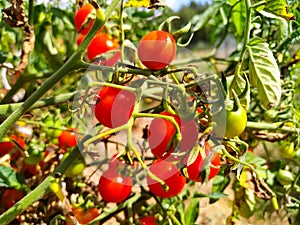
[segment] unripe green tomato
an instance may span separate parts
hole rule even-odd
[[[56,140],[60,135],[62,132],[62,130],[60,129],[62,126],[60,121],[59,120],[49,116],[42,122],[45,124],[45,127],[43,127],[44,132],[46,133],[47,137],[53,139],[51,140]]]
[[[65,174],[66,177],[70,177],[70,178],[78,176],[82,174],[85,167],[85,162],[82,156],[80,155],[67,169],[64,174]],[[67,158],[70,153],[68,152],[66,152],[63,157],[62,160],[62,162]]]
[[[284,185],[289,185],[294,181],[294,177],[293,173],[289,172],[291,171],[285,170],[279,170],[278,174],[277,172],[276,178],[281,185],[286,186]]]
[[[247,123],[247,114],[246,110],[242,107],[241,107],[236,111],[228,111],[227,109],[227,114],[226,118],[227,118],[226,122],[225,137],[230,138],[241,135],[244,130],[245,130]]]
[[[278,114],[276,110],[272,109],[267,110],[265,111],[263,116],[265,121],[268,122],[273,122],[276,118]]]

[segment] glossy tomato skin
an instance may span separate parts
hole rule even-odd
[[[176,115],[173,115],[166,111],[160,113],[161,115],[172,116],[175,120],[179,126],[182,137],[179,145],[179,149],[176,149],[178,144],[174,142],[174,138],[176,133],[176,129],[173,123],[167,119],[157,118],[153,119],[150,124],[149,129],[149,145],[153,155],[160,159],[171,161],[180,160],[176,157],[171,155],[174,151],[181,151],[185,152],[193,148],[197,142],[198,136],[198,126],[194,120],[186,120],[180,119],[180,117]]]
[[[115,128],[119,126],[123,125],[127,123],[132,114],[136,98],[135,93],[129,91],[105,86],[105,87],[101,88],[99,92],[96,100],[96,104],[94,110],[95,116],[100,123],[107,127],[111,128]]]
[[[87,34],[93,25],[95,19],[92,18],[96,16],[94,15],[96,12],[94,8],[90,3],[83,5],[81,8],[76,11],[74,18],[74,23],[76,31],[81,33],[82,34]],[[90,17],[90,21],[89,19]]]
[[[72,132],[75,130],[71,128],[67,128],[69,129],[62,131],[58,138],[58,143],[59,147],[63,148],[64,149],[73,147],[77,145],[77,136],[75,132]]]
[[[118,42],[104,33],[100,33],[93,38],[87,49],[87,55],[89,59],[90,60],[94,60],[94,59],[102,54],[112,50],[114,50],[118,51],[119,46]],[[119,54],[116,55],[119,56]]]
[[[109,202],[119,203],[124,201],[127,197],[128,198],[131,192],[132,186],[133,184],[132,177],[129,176],[127,177],[120,174],[116,171],[112,169],[108,169],[110,170],[105,171],[100,178],[98,186],[98,190],[104,201]]]
[[[87,224],[93,220],[100,215],[100,214],[97,208],[91,208],[85,209],[74,207],[72,207],[72,211],[75,217],[79,223],[80,224],[84,225]],[[66,225],[75,225],[74,223],[70,221],[70,217],[68,216],[67,215],[68,221],[66,221]],[[100,223],[101,222],[97,222],[96,225],[99,225]]]
[[[225,137],[230,138],[241,135],[244,130],[245,130],[247,123],[247,111],[242,107],[241,107],[236,111],[227,111],[227,119],[226,124]]]
[[[204,168],[206,162],[205,161],[202,157],[200,153],[199,153],[195,161],[191,164],[186,166],[188,178],[189,179],[195,182],[201,182],[202,180],[201,176],[201,172],[203,172]],[[210,166],[208,180],[209,180],[216,176],[218,173],[220,169],[220,158],[219,154],[216,153],[212,158],[210,162]],[[206,143],[205,144],[205,152],[207,157],[209,157],[212,149],[210,145]],[[185,160],[185,164],[187,164],[187,158],[189,157],[186,157]]]
[[[168,188],[168,190],[165,190],[162,185],[158,182],[154,180],[148,175],[147,176],[146,180],[150,191],[155,195],[161,198],[170,198],[175,196],[180,193],[183,189],[185,185],[186,181],[186,178],[182,175],[181,174],[177,167],[171,162],[166,161],[162,160],[156,160],[149,168],[149,170],[158,177],[163,180]]]
[[[1,205],[5,207],[7,209],[11,207],[20,200],[24,197],[24,195],[22,191],[14,189],[8,189],[4,190],[1,196]]]
[[[138,45],[138,56],[141,62],[148,68],[152,70],[159,70],[164,68],[168,66],[172,62],[175,57],[176,53],[176,45],[175,41],[173,37],[170,33],[164,31],[156,30],[157,31],[152,31],[145,35],[140,41]]]
[[[140,219],[140,225],[155,225],[157,224],[154,218],[152,217],[154,216],[147,216]]]
[[[0,143],[0,157],[4,156],[4,155],[9,153],[17,147],[13,141],[17,142],[20,147],[24,149],[26,147],[26,143],[24,141],[21,137],[15,135],[11,135],[10,138],[6,138],[1,142]],[[13,160],[20,156],[21,155],[17,152],[13,154],[12,153],[11,159]]]

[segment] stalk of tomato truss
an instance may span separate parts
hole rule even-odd
[[[92,0],[89,1],[96,7],[96,19],[94,24],[92,28],[77,50],[64,65],[45,81],[40,88],[33,93],[28,99],[3,122],[0,126],[0,139],[4,136],[7,131],[18,119],[20,117],[30,109],[35,102],[36,102],[49,90],[64,77],[72,71],[78,70],[84,68],[84,63],[82,62],[82,58],[85,52],[85,51],[92,39],[110,16],[120,0],[113,0],[109,7],[106,10],[104,15],[96,2]]]

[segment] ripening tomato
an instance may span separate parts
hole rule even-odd
[[[140,225],[156,225],[156,222],[154,218],[152,217],[154,216],[147,216],[140,219]]]
[[[130,195],[133,183],[132,178],[131,176],[124,176],[120,174],[116,171],[112,169],[108,169],[110,170],[105,171],[100,178],[98,186],[98,190],[104,201],[109,202],[119,203],[122,202]]]
[[[107,127],[111,128],[115,128],[122,125],[127,123],[132,114],[134,106],[136,100],[136,96],[133,92],[116,88],[105,86],[100,89],[97,96],[96,100],[96,104],[94,110],[95,116],[100,123]]]
[[[24,195],[22,191],[14,189],[5,189],[2,194],[1,197],[1,205],[5,207],[5,209],[7,209],[11,207],[20,200],[24,197]]]
[[[138,45],[138,56],[141,62],[148,68],[152,70],[159,70],[164,68],[172,62],[175,57],[176,53],[176,45],[175,41],[173,37],[170,33],[164,31],[156,30],[157,31],[152,31],[146,34],[140,41]]]
[[[74,18],[74,23],[76,31],[81,33],[82,34],[87,34],[93,25],[95,20],[96,15],[96,11],[94,7],[89,3],[84,5],[81,8],[76,11]]]
[[[120,56],[120,53],[118,53],[119,49],[119,43],[115,40],[106,34],[104,33],[100,33],[93,38],[87,49],[87,55],[89,59],[89,60],[93,60],[98,57],[102,54],[112,50],[116,50],[117,53],[114,55]],[[116,61],[119,59],[118,57]]]
[[[149,145],[152,152],[156,157],[162,159],[166,159],[170,161],[178,160],[178,158],[171,155],[175,150],[178,143],[175,143],[174,139],[176,131],[174,124],[170,120],[160,118],[156,118],[151,121],[149,128]],[[181,141],[179,145],[179,150],[184,152],[189,150],[193,148],[197,142],[198,136],[198,126],[194,120],[186,120],[180,119],[180,117],[176,115],[173,115],[166,111],[160,113],[161,115],[172,116],[175,120],[179,126],[182,137]]]
[[[202,157],[201,153],[199,153],[195,161],[191,164],[186,166],[188,178],[189,179],[196,182],[200,182],[202,181],[202,177],[205,177],[205,174],[201,174],[205,172],[204,167],[206,162],[205,161]],[[216,153],[216,154],[212,156],[210,163],[210,165],[208,179],[209,180],[216,176],[218,173],[220,169],[220,158],[219,154]],[[210,155],[211,153],[212,148],[206,141],[205,146],[205,152],[207,157],[211,157]],[[185,164],[187,164],[188,156],[185,159]]]
[[[166,190],[158,181],[154,180],[148,175],[147,176],[146,181],[147,179],[147,184],[151,192],[155,195],[161,198],[170,198],[175,196],[180,193],[183,189],[185,185],[186,181],[186,179],[180,172],[176,166],[171,162],[166,161],[162,160],[156,160],[149,168],[149,170],[155,175],[164,181],[167,188]]]
[[[100,214],[97,208],[91,208],[85,209],[74,207],[72,207],[72,211],[75,217],[79,223],[79,224],[83,225],[87,224],[99,216]],[[75,225],[75,223],[71,222],[70,216],[67,216],[68,220],[66,221],[66,225]],[[96,225],[99,225],[100,223],[101,222],[97,222]]]
[[[61,148],[65,149],[69,147],[73,147],[77,145],[77,137],[76,133],[75,133],[73,128],[69,128],[66,130],[62,131],[58,138],[58,143]]]

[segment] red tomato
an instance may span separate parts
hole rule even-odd
[[[76,42],[78,46],[80,45],[85,37],[85,35],[81,34],[80,33],[77,37],[77,41]]]
[[[156,221],[155,220],[153,217],[154,216],[147,216],[145,217],[140,219],[140,223],[141,221],[140,225],[156,225]]]
[[[95,13],[96,13],[95,9],[90,3],[83,5],[81,8],[76,11],[74,18],[74,23],[76,31],[81,33],[83,34],[87,34],[93,25],[95,20]]]
[[[191,164],[186,167],[187,169],[188,179],[189,179],[196,182],[202,182],[201,173],[204,172],[203,168],[205,164],[205,160],[202,157],[200,153],[199,153],[195,161]],[[220,158],[219,154],[216,153],[212,158],[210,162],[210,166],[208,180],[209,180],[216,176],[218,173],[220,169]],[[206,156],[210,156],[211,151],[212,147],[207,143],[205,143],[205,146]],[[187,162],[188,156],[185,160],[185,164],[187,164]]]
[[[71,128],[67,128],[69,129],[67,130],[62,131],[62,132],[58,138],[58,143],[61,148],[65,149],[69,147],[73,147],[77,145],[77,136],[75,132],[72,131],[75,130]]]
[[[15,135],[11,135],[10,138],[5,138],[5,140],[1,142],[0,143],[0,157],[4,156],[6,154],[10,153],[12,150],[17,149],[16,145],[14,142],[18,143],[18,145],[24,149],[26,146],[25,142],[24,141],[21,137]],[[12,153],[11,158],[11,160],[15,160],[16,159],[21,155],[19,151]]]
[[[153,180],[148,174],[147,177],[147,184],[151,192],[155,195],[161,198],[170,198],[175,196],[180,193],[183,189],[184,187],[186,182],[186,178],[182,175],[181,174],[177,167],[171,162],[169,162],[161,160],[157,160],[150,166],[149,170],[158,177],[163,180],[168,188],[168,190],[165,190],[161,184],[157,181]]]
[[[113,202],[118,203],[122,202],[130,195],[133,183],[132,178],[131,176],[127,177],[123,176],[112,169],[108,169],[110,170],[105,171],[100,178],[98,186],[98,190],[104,201],[109,202]]]
[[[100,214],[97,208],[89,208],[85,210],[81,208],[73,207],[72,206],[72,211],[75,217],[79,223],[79,224],[83,225],[87,224],[100,215]],[[70,221],[70,215],[66,217],[69,219],[67,222],[66,220],[66,225],[74,225],[76,224]],[[101,223],[99,222],[95,224],[99,225]]]
[[[5,209],[7,209],[11,207],[25,196],[23,194],[20,190],[12,189],[7,189],[5,190],[4,190],[1,196],[1,205],[5,207]]]
[[[105,86],[105,87],[101,88],[98,94],[96,101],[97,101],[94,110],[95,116],[99,122],[105,126],[110,128],[114,128],[122,125],[127,123],[132,114],[136,98],[135,93],[129,91]]]
[[[152,152],[156,157],[162,159],[166,159],[170,161],[179,160],[175,157],[170,154],[177,148],[176,143],[173,143],[176,130],[174,124],[170,121],[166,119],[156,118],[151,121],[149,128],[149,145]],[[188,121],[180,119],[180,117],[176,115],[173,115],[166,111],[165,111],[160,114],[171,116],[175,119],[180,128],[182,138],[179,146],[179,150],[184,151],[188,151],[194,147],[198,138],[198,126],[194,120],[190,120]]]
[[[98,57],[102,54],[112,50],[118,50],[119,46],[118,42],[117,42],[112,38],[108,36],[108,35],[104,33],[100,33],[93,38],[87,49],[87,55],[89,59],[89,60],[93,60],[97,57]],[[117,55],[118,56],[120,53],[117,54]],[[119,59],[120,55],[118,58]]]
[[[141,39],[138,45],[138,56],[141,62],[148,68],[152,70],[159,70],[164,68],[172,62],[175,57],[176,53],[176,45],[175,41],[173,37],[170,33],[163,31],[157,30],[148,33]]]

